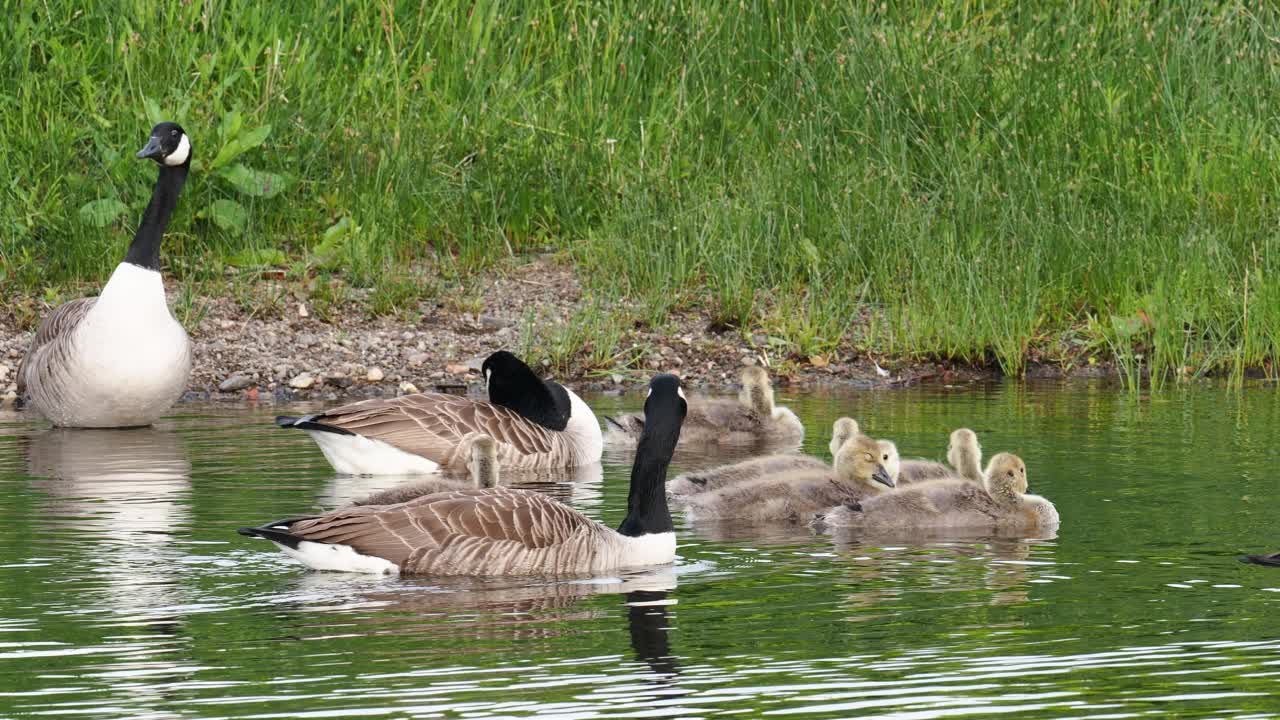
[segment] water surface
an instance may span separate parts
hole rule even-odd
[[[1095,385],[1002,385],[781,398],[810,427],[806,448],[824,453],[831,420],[852,413],[875,436],[894,438],[905,455],[941,458],[951,428],[975,428],[987,453],[1010,450],[1027,460],[1032,489],[1056,502],[1064,521],[1055,539],[903,540],[881,545],[794,528],[691,527],[678,516],[679,562],[673,567],[577,581],[404,579],[307,572],[266,543],[235,535],[235,527],[326,508],[386,485],[385,479],[337,478],[305,435],[270,427],[270,416],[297,408],[183,405],[152,430],[56,432],[31,416],[0,416],[0,716],[142,717],[151,718],[281,717],[568,718],[761,716],[938,718],[959,716],[1090,717],[1267,717],[1280,715],[1280,571],[1238,563],[1240,552],[1280,549],[1276,436],[1280,431],[1280,395],[1266,388],[1234,393],[1211,387],[1135,397]],[[601,468],[521,480],[612,524],[622,519],[630,457],[609,452]],[[726,458],[683,452],[673,471],[715,463]],[[633,408],[636,399],[594,398],[598,410]]]

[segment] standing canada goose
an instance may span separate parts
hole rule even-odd
[[[846,443],[837,454],[835,469],[797,470],[764,477],[750,482],[726,486],[716,491],[691,495],[686,498],[686,508],[691,519],[697,521],[731,519],[756,520],[805,520],[835,504],[856,501],[894,487],[894,482],[886,468],[884,456],[888,454],[876,440],[859,434]]]
[[[950,435],[947,456],[950,466],[930,460],[918,459],[910,459],[902,461],[900,470],[899,483],[905,485],[925,481],[941,479],[965,479],[980,485],[984,482],[981,466],[982,452],[974,432],[966,428],[954,430]]]
[[[543,494],[534,491],[503,488],[461,490],[434,494],[396,505],[351,507],[318,517],[288,519],[253,528],[240,528],[241,534],[266,538],[312,569],[390,573],[446,575],[552,575],[597,573],[625,567],[665,564],[674,561],[676,542],[664,491],[665,475],[678,440],[687,407],[679,378],[662,373],[651,380],[645,406],[646,427],[638,443],[631,474],[628,513],[616,531]]]
[[[1027,494],[1026,465],[1016,455],[1001,453],[992,458],[985,475],[985,487],[960,479],[926,482],[832,508],[814,520],[831,527],[845,527],[884,532],[913,528],[983,528],[993,530],[1039,532],[1056,528],[1059,518],[1056,508],[1046,498]]]
[[[526,364],[510,352],[498,351],[489,356],[481,366],[489,390],[489,402],[443,393],[423,393],[357,402],[301,418],[282,416],[276,419],[277,426],[307,430],[337,472],[349,474],[431,474],[443,468],[461,469],[468,457],[459,444],[469,433],[487,434],[497,442],[499,462],[507,468],[548,468],[573,467],[598,462],[602,453],[602,432],[593,412],[578,396],[558,383],[541,380]]]
[[[682,474],[667,483],[667,494],[677,497],[712,491],[728,486],[750,482],[766,477],[794,471],[831,472],[831,467],[818,458],[798,453],[780,453],[745,460],[730,464]],[[833,423],[833,435],[829,446],[834,460],[840,447],[850,438],[860,434],[856,420],[843,416]],[[891,466],[891,458],[885,457],[887,470],[891,478],[896,478],[896,468]],[[890,448],[882,447],[882,454],[887,454]],[[892,448],[892,455],[896,459],[896,448]]]
[[[736,400],[720,398],[696,398],[691,402],[681,437],[681,445],[746,445],[761,443],[777,446],[798,445],[803,440],[804,426],[789,408],[775,406],[773,390],[767,372],[759,366],[747,366],[741,376],[743,386]],[[643,414],[631,413],[616,418],[605,416],[608,428],[604,440],[612,446],[627,446],[634,443],[643,431]]]
[[[460,445],[468,459],[469,482],[445,477],[403,484],[374,493],[351,503],[352,506],[400,504],[430,494],[470,488],[483,489],[497,487],[499,478],[499,467],[496,442],[489,436],[476,434],[463,439]]]
[[[80,298],[61,305],[43,320],[20,367],[17,378],[19,396],[27,396],[36,409],[55,425],[66,427],[125,427],[150,425],[182,396],[189,377],[191,361],[189,338],[167,306],[159,259],[160,244],[190,169],[190,141],[181,126],[166,121],[153,127],[149,141],[136,157],[153,159],[160,166],[157,181],[127,254],[97,297]]]

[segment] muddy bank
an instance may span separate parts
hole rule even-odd
[[[539,347],[543,337],[574,317],[584,303],[582,288],[571,269],[562,264],[542,259],[505,267],[472,286],[464,304],[443,293],[393,317],[370,317],[356,299],[323,321],[305,299],[290,298],[273,304],[270,313],[226,297],[202,297],[199,320],[187,325],[194,347],[194,367],[186,400],[336,400],[386,396],[426,390],[480,388],[479,367],[486,354],[504,348],[533,359],[546,353]],[[770,352],[764,338],[713,326],[706,316],[692,311],[673,316],[662,333],[646,327],[623,328],[618,353],[627,363],[591,368],[589,359],[568,354],[555,363],[543,359],[544,372],[578,389],[620,391],[642,386],[656,370],[678,373],[694,387],[717,391],[734,386],[743,364],[766,364],[780,386],[848,385],[857,387],[902,386],[925,382],[965,382],[1000,378],[998,369],[837,352],[820,358],[780,357]],[[34,328],[21,328],[13,315],[0,315],[0,396],[15,391],[16,369],[29,344]],[[1027,371],[1032,377],[1099,376],[1109,371],[1094,366],[1065,371],[1057,365],[1041,365]],[[263,291],[271,291],[270,280],[264,280]]]

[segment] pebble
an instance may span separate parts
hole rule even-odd
[[[299,303],[298,308],[298,316],[304,318],[309,318],[310,314],[305,304],[306,303]]]
[[[6,379],[12,371],[12,368],[6,364],[0,364],[0,382],[2,382]]]
[[[312,387],[315,383],[315,378],[308,372],[304,372],[292,378],[289,382],[289,387],[296,389],[306,389]]]
[[[424,352],[416,352],[409,355],[407,361],[410,367],[418,367],[425,363],[429,360],[429,355]]]
[[[383,370],[377,367],[369,369],[366,376],[366,380],[371,383],[381,382],[385,376]]]
[[[613,384],[618,386],[622,385],[624,381],[624,377],[619,374],[611,374],[610,378]]]
[[[471,368],[464,364],[452,364],[447,364],[445,369],[449,374],[458,375],[469,373]]]
[[[399,386],[399,391],[403,394],[415,394],[420,392],[418,388],[411,382],[406,381],[401,383]]]
[[[224,392],[232,392],[244,389],[255,383],[253,378],[242,372],[237,371],[233,373],[221,382],[218,387],[219,391]]]

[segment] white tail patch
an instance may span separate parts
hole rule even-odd
[[[274,541],[271,541],[287,554],[314,570],[370,573],[371,574],[399,574],[399,566],[383,558],[358,553],[349,545],[319,543],[310,541],[300,541],[296,549]]]
[[[403,451],[387,443],[358,435],[348,435],[308,429],[308,434],[312,437],[335,470],[340,473],[356,475],[417,475],[437,473],[440,469],[439,464],[427,458]]]

